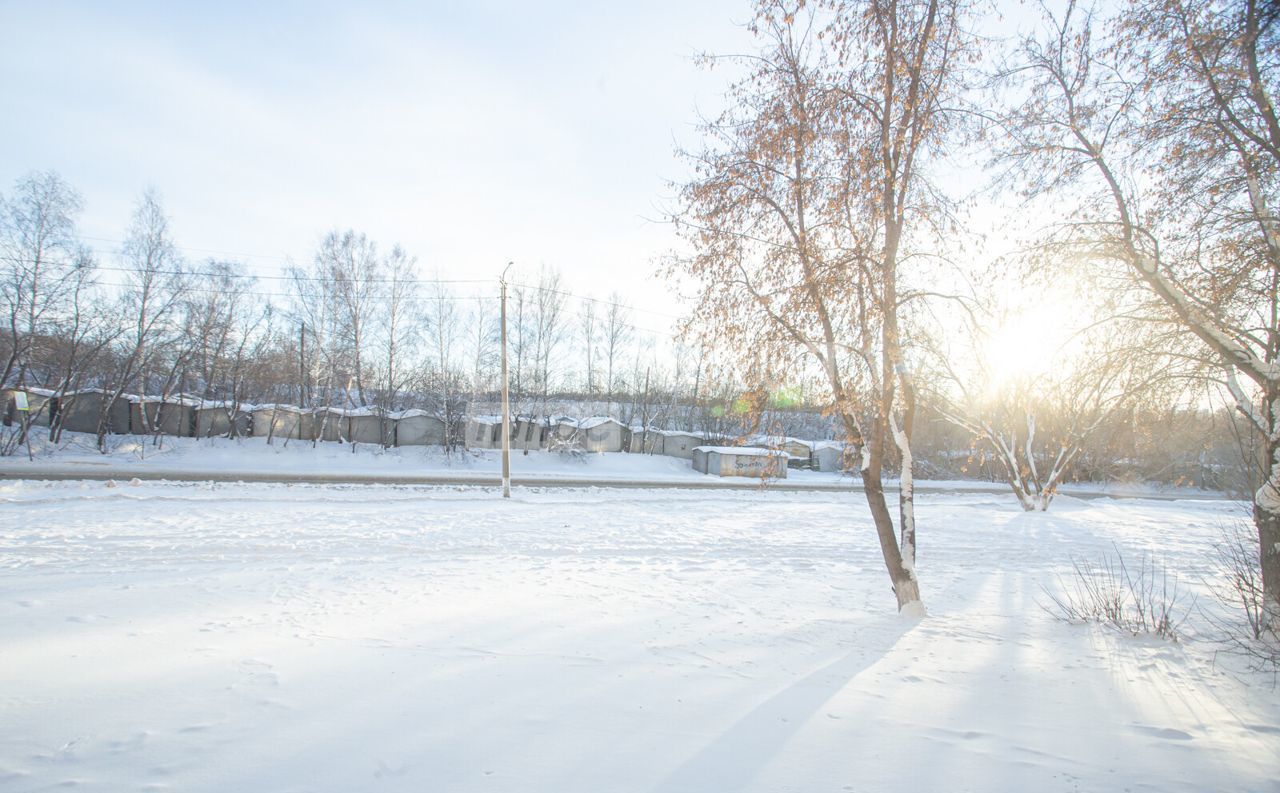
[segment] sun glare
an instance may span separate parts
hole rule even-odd
[[[1062,372],[1070,363],[1069,343],[1075,328],[1070,301],[1056,297],[1048,297],[1035,303],[1022,302],[1016,310],[1006,313],[985,336],[980,351],[981,363],[987,377],[985,389],[989,395],[1015,385]]]

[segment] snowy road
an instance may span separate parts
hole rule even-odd
[[[500,480],[500,457],[497,451],[457,450],[450,454],[436,447],[398,447],[385,450],[374,445],[300,442],[268,444],[264,438],[235,439],[149,438],[111,436],[109,454],[98,453],[92,436],[68,433],[69,440],[55,447],[41,434],[33,462],[21,454],[0,458],[0,480],[129,480],[135,478],[147,481],[416,485],[498,487]],[[756,479],[711,477],[692,471],[691,461],[658,455],[610,453],[577,456],[535,451],[527,455],[514,452],[511,459],[513,482],[517,487],[562,488],[604,487],[649,489],[758,490],[762,484]],[[861,483],[856,476],[793,469],[786,480],[768,482],[768,489],[826,493],[861,492]],[[1076,497],[1186,498],[1190,492],[1179,488],[1168,491],[1118,485],[1070,484],[1064,489]],[[978,492],[1013,496],[1006,484],[985,482],[916,480],[920,492]],[[1196,498],[1221,498],[1220,493],[1194,492]]]
[[[1190,590],[1198,588],[1218,526],[1242,509],[1233,502],[1082,501],[1066,497],[1047,515],[1023,515],[1006,497],[981,494],[923,495],[920,504],[922,585],[931,616],[917,622],[897,617],[865,510],[851,494],[532,489],[507,502],[473,489],[381,487],[3,482],[0,496],[0,790],[352,791],[582,791],[1273,790],[1280,747],[1280,694],[1256,680],[1251,685],[1210,665],[1212,647],[1196,636],[1178,646],[1054,621],[1036,603],[1073,554],[1092,555],[1116,543],[1130,555],[1154,549]]]
[[[418,473],[346,470],[330,471],[277,471],[248,468],[220,470],[130,464],[117,462],[95,464],[77,461],[64,463],[21,462],[0,464],[0,479],[73,480],[141,479],[151,481],[197,482],[238,482],[292,484],[359,484],[500,487],[500,475],[490,472],[456,472],[429,470]],[[748,490],[761,488],[759,479],[709,477],[645,477],[613,473],[602,475],[567,475],[551,473],[514,474],[511,482],[518,487],[580,488],[602,486],[614,488],[675,488],[705,490]],[[844,492],[861,489],[855,480],[830,477],[820,481],[779,481],[767,483],[770,488],[805,491]]]
[[[297,472],[244,469],[222,470],[172,468],[150,465],[71,463],[0,463],[0,480],[97,481],[138,479],[151,482],[309,484],[362,484],[416,486],[457,486],[499,488],[501,477],[483,472],[454,473],[438,471],[418,473],[359,472],[354,470]],[[512,476],[512,486],[527,488],[588,488],[722,490],[752,491],[764,488],[782,492],[861,493],[865,490],[857,478],[829,476],[767,481],[738,477],[653,477],[617,475],[568,475],[536,473]],[[977,493],[1013,496],[1009,486],[969,481],[932,482],[918,479],[914,485],[917,493]],[[1067,491],[1075,498],[1138,498],[1150,500],[1183,500],[1187,493],[1091,489],[1087,486],[1071,485]],[[1195,498],[1211,500],[1226,499],[1222,493],[1197,493]],[[897,483],[886,482],[885,492],[897,492]]]

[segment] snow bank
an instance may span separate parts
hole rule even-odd
[[[693,450],[697,452],[714,453],[725,455],[748,456],[761,456],[765,457],[776,456],[788,456],[782,451],[750,447],[706,446],[698,446]]]
[[[582,430],[588,430],[610,423],[622,426],[621,423],[614,419],[606,416],[595,416],[580,420],[577,424],[578,428]]]
[[[400,411],[392,411],[387,413],[387,419],[397,420],[410,418],[423,417],[435,418],[435,416],[427,410],[416,409],[408,409]]]

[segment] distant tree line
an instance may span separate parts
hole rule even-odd
[[[116,251],[99,255],[85,243],[75,225],[84,205],[80,194],[55,172],[30,172],[0,196],[0,277],[3,281],[0,345],[4,388],[41,387],[61,397],[85,389],[102,389],[112,400],[128,394],[188,398],[241,405],[277,403],[313,408],[425,409],[443,420],[453,434],[468,413],[499,413],[498,285],[425,276],[415,257],[397,245],[385,246],[352,229],[326,233],[307,263],[290,265],[279,275],[257,275],[241,262],[215,258],[194,260],[182,254],[159,195],[152,189],[142,193]],[[722,434],[744,431],[761,423],[747,414],[736,379],[710,376],[705,354],[635,324],[635,311],[618,292],[601,299],[569,293],[557,269],[543,266],[529,282],[511,284],[507,316],[513,413],[544,417],[570,411],[610,414],[630,424]],[[806,431],[827,438],[830,430],[820,416],[804,425]],[[108,443],[105,406],[97,442],[105,450]]]

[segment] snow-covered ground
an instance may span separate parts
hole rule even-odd
[[[0,789],[235,791],[874,791],[1275,790],[1280,744],[1280,698],[1268,679],[1230,673],[1212,662],[1214,646],[1191,624],[1181,645],[1055,621],[1037,605],[1073,555],[1094,556],[1116,544],[1133,559],[1150,550],[1208,603],[1201,581],[1219,525],[1244,514],[1236,502],[1061,499],[1049,514],[1023,514],[1008,497],[978,494],[923,495],[919,503],[922,590],[931,616],[916,621],[897,617],[865,507],[858,494],[520,489],[509,502],[486,490],[366,486],[0,482]]]
[[[118,470],[214,474],[231,473],[257,474],[326,475],[350,473],[395,477],[446,473],[461,477],[491,478],[500,474],[500,451],[462,450],[449,453],[437,446],[413,446],[385,449],[377,445],[274,439],[270,445],[264,437],[237,439],[201,439],[162,437],[157,445],[155,438],[132,436],[109,436],[109,454],[97,452],[91,434],[64,433],[64,442],[55,447],[47,443],[43,429],[36,430],[35,465],[55,464],[86,470]],[[514,449],[511,455],[513,473],[528,476],[576,476],[588,474],[604,478],[631,476],[688,478],[696,475],[688,460],[652,455],[608,454],[572,455],[542,452],[523,453]],[[22,451],[0,460],[0,470],[20,472],[32,463]]]

